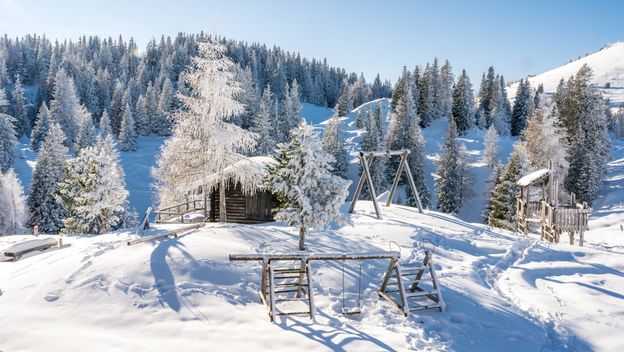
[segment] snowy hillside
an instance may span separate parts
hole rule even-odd
[[[361,202],[352,218],[354,225],[309,235],[309,250],[315,252],[367,252],[387,250],[389,240],[401,244],[402,263],[414,261],[418,246],[424,239],[436,243],[435,261],[447,307],[447,312],[427,311],[405,319],[399,311],[377,297],[376,293],[387,263],[379,260],[362,262],[362,315],[348,317],[341,314],[341,264],[337,262],[317,262],[313,263],[314,288],[318,310],[316,323],[304,317],[280,319],[276,324],[268,322],[266,308],[259,302],[260,264],[230,263],[227,258],[229,253],[293,252],[297,242],[296,230],[277,223],[262,225],[211,224],[179,237],[128,247],[124,242],[134,234],[122,233],[66,238],[66,247],[27,256],[14,263],[0,263],[0,346],[5,350],[38,350],[57,351],[80,350],[87,346],[93,351],[151,351],[183,348],[187,351],[205,350],[208,345],[214,350],[403,351],[407,350],[470,351],[607,350],[622,350],[624,343],[619,334],[624,326],[623,313],[624,257],[605,249],[541,243],[535,239],[467,223],[437,212],[422,215],[412,208],[397,206],[383,209],[385,220],[375,220],[370,202]],[[357,262],[348,262],[346,269],[347,305],[357,305]],[[25,237],[0,237],[0,247],[4,248]]]
[[[554,92],[559,82],[562,78],[566,80],[573,75],[585,64],[589,65],[594,74],[592,82],[602,90],[605,98],[610,98],[613,104],[617,104],[624,103],[624,42],[617,42],[606,46],[600,50],[589,55],[559,67],[529,78],[532,87],[536,88],[539,84],[543,84],[545,92]],[[508,91],[508,95],[513,99],[517,88],[518,82],[509,86]]]

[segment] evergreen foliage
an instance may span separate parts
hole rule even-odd
[[[31,133],[31,145],[34,151],[38,151],[46,136],[50,127],[51,122],[50,119],[50,113],[45,103],[46,102],[42,103],[36,118],[36,122],[34,127]]]

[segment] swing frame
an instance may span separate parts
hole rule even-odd
[[[361,313],[361,281],[362,271],[361,273],[362,266],[361,262],[359,263],[358,282],[358,292],[357,307],[346,307],[345,302],[346,301],[345,296],[345,260],[342,260],[342,295],[341,310],[342,314],[347,315],[353,315]]]
[[[422,206],[421,200],[412,175],[407,158],[411,152],[409,149],[404,149],[400,150],[375,151],[367,152],[359,151],[359,159],[363,169],[362,173],[359,180],[348,212],[353,213],[356,204],[366,182],[375,210],[377,219],[382,219],[379,205],[377,200],[377,196],[371,176],[370,171],[370,165],[375,157],[384,157],[388,158],[392,156],[401,156],[400,163],[394,178],[390,193],[385,205],[386,207],[390,206],[396,193],[402,171],[407,175],[408,182],[413,194],[415,194],[419,213],[424,214]]]

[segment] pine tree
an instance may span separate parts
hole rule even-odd
[[[172,83],[167,77],[162,86],[158,102],[158,107],[157,112],[153,121],[154,123],[152,127],[154,133],[161,136],[168,136],[171,134],[172,116],[175,95]]]
[[[437,170],[438,177],[436,180],[436,190],[438,201],[438,209],[443,212],[450,213],[456,213],[460,208],[462,204],[462,176],[460,149],[457,139],[458,135],[456,126],[453,119],[449,119],[448,130],[440,154],[440,160],[438,161]]]
[[[38,151],[46,136],[48,132],[50,125],[50,113],[45,102],[41,104],[37,117],[35,125],[31,133],[31,145],[34,151]]]
[[[474,126],[474,98],[470,81],[464,69],[462,72],[453,90],[452,99],[452,117],[456,124],[458,132],[461,135]]]
[[[59,189],[57,199],[67,209],[68,215],[64,222],[63,233],[79,233],[98,234],[121,227],[124,223],[127,206],[127,197],[128,193],[125,188],[124,173],[119,163],[119,155],[115,149],[111,136],[107,135],[104,139],[100,139],[96,146],[88,147],[81,150],[76,158],[70,160],[65,167],[65,179],[59,183]]]
[[[429,193],[424,183],[424,137],[419,125],[420,121],[419,117],[416,111],[411,90],[411,85],[409,81],[405,81],[404,89],[405,93],[397,104],[396,111],[392,114],[386,142],[387,147],[391,150],[409,149],[410,153],[408,161],[422,204],[425,208],[429,203]],[[392,179],[399,165],[399,160],[395,157],[388,160],[388,177]],[[416,205],[415,196],[411,194],[411,189],[407,187],[408,201],[410,205]],[[406,180],[402,180],[404,184]]]
[[[299,100],[299,88],[296,80],[295,79],[287,91],[288,94],[284,97],[282,112],[282,116],[280,118],[279,130],[280,130],[279,138],[278,142],[283,142],[289,139],[290,131],[299,125],[301,118],[301,104]]]
[[[302,120],[301,125],[292,131],[290,142],[278,144],[277,157],[278,164],[271,167],[268,182],[278,197],[280,206],[276,215],[277,219],[287,222],[288,225],[295,226],[299,229],[299,250],[305,250],[305,240],[308,229],[321,229],[325,227],[333,220],[341,222],[343,218],[340,212],[340,207],[347,197],[350,182],[332,174],[333,157],[320,148],[319,135]]]
[[[272,129],[273,122],[272,115],[272,95],[270,85],[268,85],[265,89],[260,100],[260,104],[255,117],[254,120],[252,131],[256,133],[258,137],[256,147],[254,153],[256,155],[273,155],[276,143],[273,138]]]
[[[149,117],[147,112],[146,103],[143,95],[139,95],[135,108],[136,117],[135,120],[136,126],[136,130],[139,135],[145,136],[149,135],[150,131],[150,122]]]
[[[405,87],[406,81],[411,80],[410,76],[410,72],[408,71],[406,65],[403,68],[402,74],[397,81],[394,88],[392,92],[391,101],[391,111],[395,113],[398,102],[403,98],[405,92]]]
[[[0,213],[0,234],[16,234],[23,226],[27,216],[23,188],[13,169],[9,169],[6,173],[0,173],[0,209],[3,209]]]
[[[121,83],[118,79],[115,83],[111,100],[111,102],[107,109],[110,120],[110,125],[112,133],[116,136],[118,135],[121,129],[121,123],[123,111],[123,98],[125,90],[122,81]]]
[[[124,109],[122,121],[122,125],[121,130],[119,135],[120,149],[122,151],[135,151],[138,149],[137,142],[137,136],[135,128],[135,123],[134,119],[130,105],[126,104]]]
[[[76,91],[73,79],[63,70],[59,70],[56,75],[53,95],[53,99],[50,103],[50,114],[53,120],[59,123],[62,128],[66,138],[65,141],[66,145],[71,148],[75,141],[78,133],[79,125],[83,118],[90,115],[80,103]]]
[[[74,150],[78,151],[89,146],[93,146],[96,141],[96,133],[95,129],[91,115],[85,115],[79,125],[78,133],[76,137],[76,141],[74,145]]]
[[[383,150],[383,137],[381,132],[377,125],[377,119],[373,116],[371,114],[370,110],[367,110],[366,118],[364,120],[365,135],[363,136],[362,145],[362,150],[368,152]],[[385,189],[387,185],[385,170],[385,162],[384,158],[376,157],[369,161],[369,169],[374,187],[378,193]],[[360,175],[363,171],[361,165],[360,167]],[[370,193],[365,191],[361,194],[368,194]],[[368,187],[366,183],[364,187]],[[376,106],[379,110],[379,105]]]
[[[7,172],[14,162],[15,156],[15,147],[17,144],[16,134],[13,126],[14,118],[7,114],[0,112],[0,174]],[[4,91],[0,86],[0,111],[4,107],[8,105]]]
[[[516,136],[520,135],[526,126],[526,121],[531,111],[532,107],[531,90],[529,81],[521,79],[518,86],[511,117],[511,135]]]
[[[237,79],[240,83],[241,87],[241,93],[237,96],[237,100],[245,106],[245,110],[240,119],[239,125],[245,129],[250,129],[253,125],[254,118],[259,107],[257,92],[255,87],[252,73],[250,67],[248,67],[243,70],[237,70]]]
[[[21,76],[18,74],[16,74],[15,79],[15,83],[14,88],[12,94],[12,101],[13,111],[12,115],[15,119],[15,130],[17,137],[24,135],[29,136],[31,131],[31,124],[30,119],[28,115],[28,110],[27,101],[25,95],[25,89],[23,88]]]
[[[190,88],[190,96],[178,96],[183,106],[176,115],[176,122],[173,132],[173,136],[166,141],[158,158],[158,168],[153,172],[158,181],[157,187],[161,198],[174,199],[181,192],[180,188],[200,178],[220,172],[226,167],[240,160],[254,148],[256,135],[229,122],[233,117],[241,115],[245,108],[235,98],[240,89],[234,78],[236,65],[225,54],[225,47],[221,44],[213,42],[199,42],[198,55],[193,58],[193,67],[183,75]]]
[[[28,204],[30,215],[28,223],[30,227],[37,225],[43,233],[58,233],[63,226],[62,220],[67,216],[65,208],[56,200],[55,195],[58,190],[58,183],[64,179],[65,175],[64,169],[68,150],[64,145],[64,137],[62,129],[58,123],[54,122],[50,127],[49,131],[40,149],[37,159],[37,163],[33,172],[33,178],[31,182],[28,198]]]
[[[499,182],[494,188],[489,201],[491,209],[488,215],[487,223],[491,226],[512,230],[515,230],[515,212],[516,208],[515,199],[519,190],[516,184],[517,180],[530,171],[528,156],[523,144],[521,143],[516,143],[508,164]]]
[[[510,116],[507,110],[503,93],[503,89],[499,84],[495,83],[493,87],[492,94],[490,98],[490,120],[489,124],[486,123],[488,127],[493,124],[497,130],[500,135],[509,135],[511,126],[510,125]],[[497,78],[495,81],[496,82],[500,81]]]
[[[454,76],[453,78],[452,68],[448,60],[446,60],[444,65],[441,67],[440,72],[441,96],[440,98],[441,102],[441,111],[443,116],[451,117],[454,99],[453,94]],[[472,91],[470,87],[471,93],[472,95]]]
[[[499,163],[494,166],[490,177],[487,182],[488,184],[488,189],[485,195],[487,195],[487,203],[482,215],[484,220],[484,223],[488,223],[489,217],[492,210],[494,206],[493,203],[495,199],[494,194],[495,187],[502,182],[502,177],[504,173],[505,169],[505,165]]]
[[[353,98],[351,95],[351,88],[346,81],[343,85],[342,91],[338,100],[338,103],[335,109],[336,109],[339,117],[345,117],[350,113],[353,108]]]
[[[479,107],[483,112],[485,118],[486,124],[483,128],[489,128],[493,121],[492,113],[495,109],[497,105],[495,101],[493,105],[492,101],[495,94],[494,92],[496,84],[495,79],[495,73],[494,69],[491,65],[488,69],[487,77],[485,74],[483,75],[478,96],[479,103]]]
[[[331,165],[333,174],[346,179],[349,165],[348,154],[343,144],[341,136],[342,130],[338,106],[335,110],[334,115],[329,120],[326,126],[323,134],[323,138],[321,142],[321,148],[328,154],[332,155],[333,159]]]
[[[498,146],[498,140],[499,136],[496,129],[494,125],[491,125],[488,129],[486,133],[485,146],[483,157],[484,157],[484,161],[489,167],[493,167],[499,163]]]
[[[99,128],[100,138],[104,138],[108,135],[112,135],[112,129],[110,125],[110,119],[107,110],[105,109],[102,114],[100,121]]]

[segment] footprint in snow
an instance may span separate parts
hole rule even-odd
[[[56,290],[58,291],[54,291],[50,292],[44,296],[44,299],[48,302],[53,302],[59,299],[61,294],[60,290]]]

